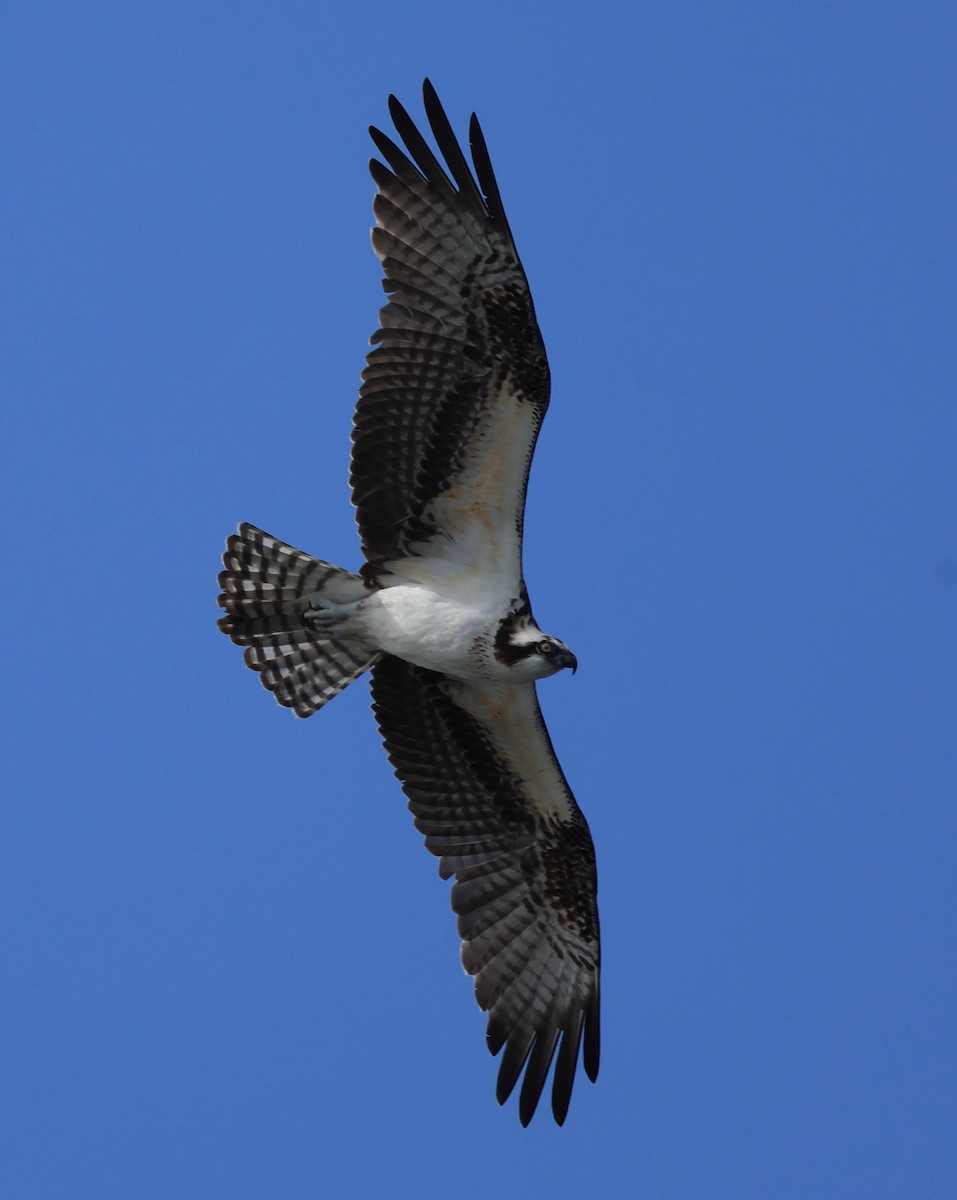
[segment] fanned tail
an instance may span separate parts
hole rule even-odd
[[[248,523],[242,523],[237,534],[230,535],[223,558],[225,569],[219,574],[219,604],[227,611],[217,624],[235,643],[245,647],[244,662],[259,674],[263,686],[273,692],[278,702],[302,717],[310,716],[378,661],[381,656],[353,643],[335,640],[310,628],[303,619],[316,595],[343,604],[357,599],[366,593],[362,578],[295,549]]]

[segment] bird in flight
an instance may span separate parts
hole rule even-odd
[[[382,264],[387,300],[366,361],[355,417],[350,482],[365,561],[357,575],[309,555],[244,522],[227,541],[219,602],[226,614],[218,622],[280,704],[307,718],[368,670],[378,728],[419,830],[451,888],[465,970],[473,977],[492,1055],[502,1052],[496,1098],[503,1104],[522,1078],[518,1111],[523,1126],[532,1119],[553,1062],[552,1112],[559,1125],[566,1118],[579,1056],[591,1081],[599,1068],[599,932],[594,848],[590,833],[555,755],[538,703],[535,682],[578,665],[566,643],[537,626],[521,568],[525,494],[534,445],[549,401],[549,369],[531,298],[478,121],[470,122],[471,168],[431,84],[425,80],[424,108],[444,166],[394,95],[388,105],[400,144],[374,127],[369,131],[382,159],[369,163],[375,186],[373,247]]]

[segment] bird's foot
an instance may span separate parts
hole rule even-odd
[[[341,631],[348,620],[352,606],[339,604],[314,593],[308,597],[308,606],[303,614],[302,619],[307,628],[315,632],[329,636]]]

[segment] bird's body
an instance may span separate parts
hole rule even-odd
[[[390,301],[381,311],[356,410],[351,482],[366,562],[357,575],[332,566],[245,524],[228,541],[221,578],[222,630],[246,649],[246,660],[281,703],[308,717],[367,670],[372,671],[374,708],[385,744],[428,848],[439,857],[442,878],[456,878],[452,891],[466,971],[475,976],[476,999],[489,1016],[487,1039],[493,1054],[503,1050],[497,1096],[503,1102],[523,1074],[520,1119],[530,1120],[555,1057],[552,1107],[559,1124],[565,1119],[581,1043],[587,1075],[598,1075],[599,952],[594,853],[588,829],[556,759],[538,704],[535,682],[578,663],[564,642],[541,631],[532,614],[522,572],[524,499],[532,453],[548,402],[549,376],[542,340],[478,123],[473,116],[470,142],[480,190],[429,83],[425,86],[426,112],[450,174],[445,171],[401,105],[390,97],[391,114],[409,155],[376,129],[371,133],[387,164],[370,164],[378,189],[373,246],[383,263]]]
[[[493,647],[502,612],[509,600],[496,590],[477,594],[468,587],[467,577],[461,572],[447,580],[448,586],[441,588],[421,582],[396,583],[375,592],[358,604],[354,622],[359,625],[360,637],[382,651],[429,670],[468,680],[507,678],[509,669],[495,658]]]
[[[325,600],[320,592],[313,597],[305,619],[317,631],[397,657],[421,667],[467,681],[485,681],[516,684],[546,677],[568,664],[564,660],[558,664],[539,653],[523,657],[520,663],[502,657],[499,646],[504,617],[511,616],[516,627],[516,645],[548,643],[569,654],[566,647],[546,635],[526,617],[528,602],[489,581],[490,586],[477,588],[474,573],[446,564],[428,580],[421,578],[426,572],[417,558],[396,563],[387,581],[379,587],[368,587],[361,598],[345,603]]]

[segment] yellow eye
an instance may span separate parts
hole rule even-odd
[[[539,653],[543,655],[553,654],[556,648],[553,642],[546,639],[539,643],[537,648]]]

